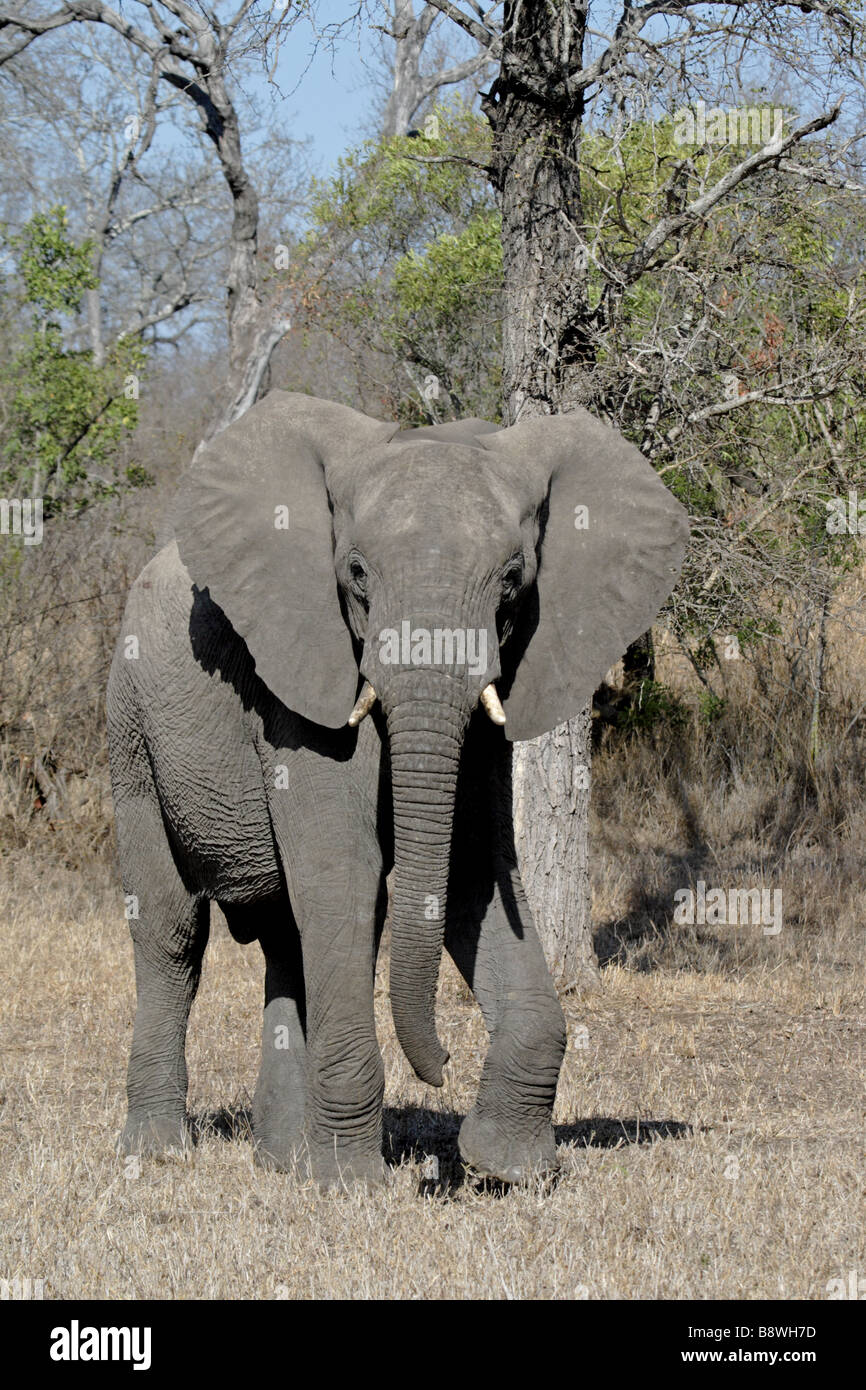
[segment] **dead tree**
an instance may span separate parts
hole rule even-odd
[[[491,63],[486,46],[476,46],[475,52],[465,59],[451,63],[446,61],[425,71],[424,58],[433,24],[441,16],[435,5],[424,3],[416,14],[414,0],[383,0],[387,19],[381,30],[393,44],[391,85],[381,124],[381,135],[384,139],[407,134],[423,105],[444,87],[457,85],[471,78],[477,78],[480,84]]]

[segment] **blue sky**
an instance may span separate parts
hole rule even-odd
[[[372,75],[379,67],[379,35],[370,32],[369,24],[362,22],[340,37],[331,50],[320,44],[317,49],[309,25],[301,23],[291,31],[279,59],[276,78],[286,97],[284,108],[291,122],[292,132],[297,138],[310,137],[313,159],[324,174],[348,147],[355,145],[370,133],[371,108],[376,98]],[[317,9],[320,26],[343,19],[351,8],[344,0],[322,0]]]

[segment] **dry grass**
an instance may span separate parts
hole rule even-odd
[[[103,871],[46,870],[20,851],[7,861],[0,906],[4,923],[0,1223],[0,1275],[44,1278],[46,1298],[151,1298],[823,1298],[828,1280],[866,1269],[863,1239],[864,995],[862,910],[837,892],[834,915],[754,943],[754,929],[658,930],[621,939],[599,997],[567,1001],[571,1038],[555,1111],[564,1172],[557,1186],[498,1192],[475,1185],[456,1162],[455,1131],[472,1098],[486,1039],[476,1008],[449,968],[442,972],[440,1031],[453,1056],[445,1091],[434,1093],[413,1079],[394,1038],[383,983],[377,992],[378,1015],[387,1075],[387,1147],[393,1166],[391,1188],[379,1195],[328,1196],[253,1167],[245,1114],[257,1070],[262,970],[257,948],[236,946],[219,920],[212,937],[190,1035],[191,1108],[203,1132],[192,1159],[145,1163],[137,1177],[112,1151],[122,1119],[124,1071],[134,1009],[131,954],[117,894]],[[612,853],[597,825],[597,905],[624,923],[653,851]],[[804,911],[826,904],[826,888],[810,873],[802,874]],[[423,1183],[423,1158],[440,1157],[440,1188]]]
[[[660,673],[690,709],[685,725],[665,720],[639,737],[608,736],[593,765],[593,903],[599,953],[606,965],[600,994],[566,1000],[571,1040],[555,1110],[563,1167],[558,1184],[503,1192],[475,1183],[456,1159],[456,1133],[479,1076],[486,1041],[476,1006],[447,964],[440,987],[439,1028],[453,1058],[443,1092],[430,1091],[413,1078],[394,1037],[382,970],[376,1003],[387,1076],[386,1143],[393,1179],[384,1194],[329,1196],[253,1167],[247,1109],[257,1073],[263,969],[258,949],[234,944],[218,915],[190,1031],[190,1106],[201,1134],[193,1157],[132,1167],[115,1157],[134,1001],[131,951],[117,888],[107,864],[109,798],[103,752],[88,756],[102,723],[94,694],[68,736],[88,775],[68,777],[58,818],[35,812],[27,764],[12,746],[0,760],[0,843],[7,852],[0,882],[2,1026],[0,1037],[0,1278],[42,1278],[48,1298],[824,1298],[830,1280],[865,1274],[864,1071],[866,768],[861,661],[846,681],[839,661],[833,701],[822,710],[820,756],[807,759],[809,704],[779,704],[750,673],[726,676],[727,707],[710,725],[673,669]],[[675,926],[673,893],[702,879],[710,886],[782,889],[784,926],[777,937],[753,927]],[[424,1178],[429,1155],[439,1158],[439,1185]]]

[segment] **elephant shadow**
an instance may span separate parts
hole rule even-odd
[[[228,1142],[253,1142],[252,1116],[252,1106],[244,1102],[237,1102],[216,1109],[195,1113],[189,1116],[189,1121],[192,1139],[196,1145],[204,1138],[212,1137]]]
[[[397,1167],[406,1162],[417,1162],[421,1167],[423,1175],[419,1184],[419,1192],[425,1195],[449,1195],[460,1189],[466,1181],[466,1171],[457,1147],[457,1138],[463,1117],[455,1112],[417,1106],[391,1107],[385,1106],[383,1114],[383,1147],[386,1160],[390,1166]]]
[[[643,1145],[666,1139],[683,1139],[694,1133],[694,1126],[686,1122],[671,1119],[653,1120],[596,1116],[572,1123],[554,1126],[557,1144],[585,1148],[614,1149],[631,1145]]]
[[[473,1176],[459,1156],[457,1138],[463,1116],[453,1112],[410,1106],[399,1108],[386,1107],[384,1113],[384,1150],[387,1161],[395,1167],[406,1161],[417,1162],[423,1169],[418,1191],[423,1195],[452,1196],[467,1183],[496,1196],[504,1196],[510,1189],[509,1184]],[[571,1124],[561,1124],[554,1127],[557,1145],[579,1148],[610,1149],[690,1137],[695,1127],[686,1122],[672,1119],[651,1120],[593,1116]]]
[[[505,1196],[510,1189],[509,1184],[475,1176],[466,1167],[459,1154],[457,1140],[463,1116],[457,1113],[418,1106],[385,1107],[383,1118],[384,1155],[390,1167],[398,1167],[407,1161],[420,1165],[419,1195],[450,1197],[466,1186],[482,1189],[491,1196]],[[556,1125],[554,1129],[557,1145],[581,1149],[613,1149],[686,1138],[694,1133],[694,1125],[671,1119],[648,1120],[635,1117],[591,1116],[573,1123]],[[253,1143],[251,1106],[239,1103],[192,1115],[189,1120],[195,1144],[205,1137],[215,1137],[229,1143]]]

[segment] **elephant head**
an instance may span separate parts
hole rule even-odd
[[[327,728],[359,723],[377,698],[382,704],[390,746],[394,808],[395,860],[390,991],[397,1037],[419,1077],[440,1085],[445,1055],[435,1031],[434,1002],[440,959],[458,764],[467,724],[480,703],[509,740],[532,738],[573,717],[627,645],[649,626],[674,584],[688,538],[685,513],[636,448],[584,411],[533,419],[501,430],[480,420],[404,432],[340,405],[293,393],[274,392],[211,443],[182,482],[175,528],[180,554],[195,584],[208,590],[246,643],[263,683],[290,709]]]

